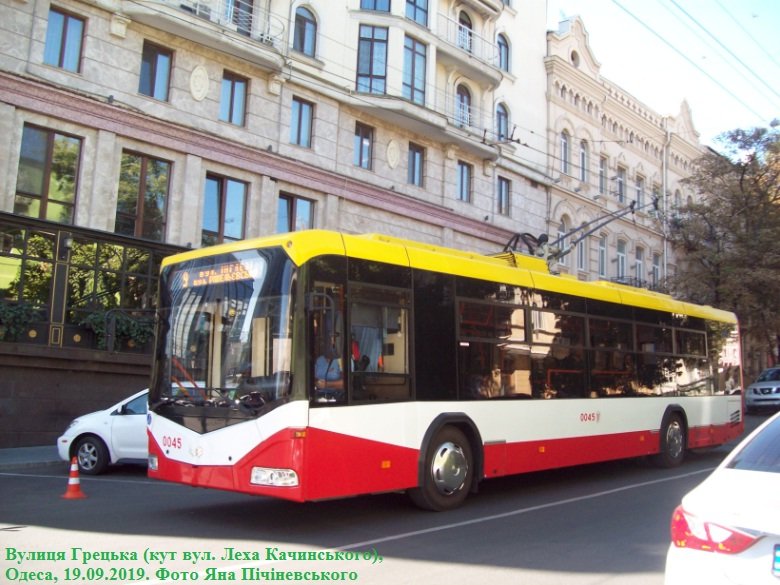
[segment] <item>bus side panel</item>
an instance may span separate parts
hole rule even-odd
[[[308,427],[307,432],[304,469],[302,479],[305,500],[317,500],[362,494],[402,490],[417,486],[419,450],[316,428]]]
[[[598,462],[611,460],[644,456],[658,452],[658,434],[650,431],[640,431],[616,434],[584,436],[573,438],[538,440],[497,445],[485,444],[485,458],[484,471],[487,478]]]
[[[689,429],[688,438],[688,448],[694,449],[721,445],[739,437],[742,433],[744,426],[740,423],[725,425],[712,425],[700,427],[694,427]]]
[[[504,444],[486,444],[484,469],[486,478],[613,460],[640,457],[659,453],[660,439],[658,429],[606,435],[583,436],[574,438],[539,440]],[[721,424],[701,427],[691,427],[688,432],[688,447],[693,449],[720,445],[741,435],[741,424]]]
[[[460,405],[474,420],[484,439],[484,475],[488,478],[547,469],[656,454],[660,448],[660,429],[665,409],[673,403],[681,407],[688,425],[687,443],[690,449],[720,445],[738,437],[743,429],[739,402],[733,404],[721,395],[713,397],[629,398],[503,402],[477,401],[468,406]]]

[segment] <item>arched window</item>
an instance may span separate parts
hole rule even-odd
[[[577,271],[583,272],[587,271],[587,256],[588,258],[587,238],[578,242],[576,246],[577,262]]]
[[[566,249],[568,245],[568,239],[565,237],[568,231],[568,225],[567,218],[565,215],[561,220],[561,222],[558,227],[557,239],[559,240],[557,247],[562,250]],[[558,264],[564,266],[568,266],[568,255],[559,257]]]
[[[463,127],[467,127],[471,125],[471,94],[467,87],[461,84],[457,88],[456,95],[455,121],[457,126]]]
[[[461,12],[459,16],[458,38],[457,42],[459,47],[464,50],[470,52],[472,51],[472,30],[473,26],[470,17],[465,12]]]
[[[589,153],[587,141],[583,140],[580,142],[580,146],[579,167],[580,167],[579,178],[581,182],[588,182]]]
[[[607,274],[607,236],[602,234],[599,238],[598,245],[598,273],[600,278],[606,278]]]
[[[627,245],[624,240],[617,240],[616,273],[617,279],[624,279],[626,276],[626,263]]]
[[[316,47],[317,23],[311,11],[304,7],[300,7],[296,10],[294,32],[293,49],[306,55],[311,57],[315,57]]]
[[[563,174],[568,174],[570,169],[570,138],[568,132],[565,130],[561,132],[560,139],[560,161],[561,165],[560,169]]]
[[[497,36],[498,64],[499,68],[504,71],[509,72],[510,68],[509,53],[509,44],[507,39],[502,33]]]
[[[642,286],[644,282],[644,273],[645,269],[644,264],[644,249],[641,247],[637,247],[635,253],[635,275],[637,282],[637,286]]]
[[[660,284],[660,278],[661,258],[660,254],[656,253],[652,256],[651,282],[653,288],[658,288]]]
[[[498,141],[506,141],[509,137],[509,116],[507,108],[504,104],[498,104],[496,108],[496,133]]]

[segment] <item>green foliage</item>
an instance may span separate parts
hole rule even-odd
[[[30,304],[25,302],[14,303],[6,302],[0,302],[0,340],[9,341],[15,341],[26,332],[30,324],[37,316],[38,310]]]
[[[153,319],[142,317],[134,317],[119,311],[111,310],[93,312],[83,319],[79,324],[95,333],[98,348],[107,350],[107,339],[113,324],[114,348],[115,350],[121,341],[131,341],[137,346],[142,346],[152,339],[154,335],[154,326]]]
[[[752,347],[762,347],[766,353],[773,351],[780,328],[780,208],[780,132],[775,127],[733,131],[720,136],[720,152],[712,150],[699,159],[693,175],[684,183],[698,194],[694,201],[677,210],[677,216],[670,221],[670,240],[682,253],[683,260],[671,284],[672,288],[683,298],[734,311],[740,319],[743,335]]]

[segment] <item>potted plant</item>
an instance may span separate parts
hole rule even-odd
[[[37,313],[37,309],[27,302],[10,302],[4,301],[0,303],[0,340],[5,341],[16,341],[28,330],[30,325],[35,318]]]
[[[154,334],[154,328],[153,319],[146,317],[137,317],[119,309],[111,309],[106,311],[97,311],[90,314],[81,321],[80,325],[92,331],[95,335],[99,349],[115,350],[124,345],[131,349],[142,348],[151,340]]]

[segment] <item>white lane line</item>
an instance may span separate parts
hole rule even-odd
[[[169,482],[164,482],[156,480],[148,480],[141,479],[137,480],[127,479],[118,479],[102,477],[95,477],[80,475],[79,477],[80,481],[95,482],[122,483],[157,485],[165,485],[172,486],[179,485]],[[0,472],[0,477],[16,477],[33,478],[67,480],[68,476],[67,473],[63,475],[32,474]]]
[[[343,545],[338,547],[311,551],[324,553],[345,551],[370,552],[365,549],[384,543],[412,538],[420,536],[508,518],[542,510],[590,500],[623,492],[687,478],[711,472],[716,467],[711,467],[669,477],[627,485],[576,497],[569,498],[495,514],[424,529],[390,535],[383,537]],[[266,566],[295,562],[295,560],[281,560],[267,559],[263,561],[255,561],[232,565],[219,567],[219,571],[233,571],[237,572],[245,568],[258,568]],[[167,580],[146,582],[146,585],[157,585],[170,582]],[[378,554],[374,548],[374,554]]]
[[[541,510],[594,499],[613,494],[694,476],[704,473],[708,473],[716,468],[712,467],[670,477],[633,484],[580,496],[537,505],[501,513],[415,531],[344,545],[332,550],[347,550],[364,547],[417,536],[508,518]]]

